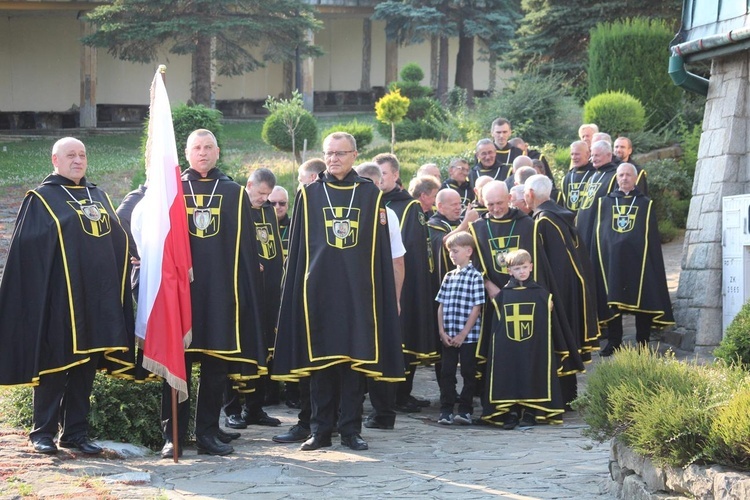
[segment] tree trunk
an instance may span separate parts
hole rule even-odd
[[[372,39],[371,35],[372,29],[372,22],[368,17],[363,20],[362,56],[361,79],[360,90],[365,91],[371,91],[371,52],[372,54],[371,45]]]
[[[474,37],[463,36],[463,31],[459,39],[459,47],[457,55],[457,59],[455,85],[466,90],[467,98],[467,105],[472,107],[474,94],[473,73],[474,51]]]
[[[295,87],[295,80],[294,61],[288,60],[283,62],[283,94],[285,98],[290,98]]]
[[[398,80],[398,40],[386,40],[385,67],[385,87],[387,88],[390,83]]]
[[[191,99],[194,104],[200,104],[211,107],[211,39],[207,36],[200,36],[196,38],[196,48],[192,55],[192,72]]]
[[[449,75],[449,37],[441,37],[439,42],[439,61],[438,72],[437,95],[442,104],[447,104],[447,98]]]
[[[438,79],[439,63],[440,37],[432,35],[430,39],[430,85],[433,89],[437,89],[438,85]],[[437,94],[438,98],[440,97],[440,94]]]

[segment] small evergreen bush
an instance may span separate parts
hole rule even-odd
[[[646,123],[645,110],[640,101],[631,95],[620,91],[609,91],[593,97],[585,104],[583,122],[588,123],[596,123],[601,131],[605,131],[613,137],[641,131]]]
[[[641,102],[647,111],[649,127],[653,128],[668,123],[678,112],[683,92],[673,84],[666,70],[669,58],[668,46],[674,35],[674,30],[663,20],[637,18],[599,24],[592,30],[588,51],[588,96],[593,97],[608,91],[623,91],[633,96]],[[594,120],[602,130],[613,134],[614,131],[603,127],[599,121]]]
[[[697,461],[747,469],[750,461],[750,375],[740,367],[721,363],[701,366],[695,362],[680,362],[669,356],[662,356],[652,351],[625,347],[609,359],[600,363],[588,379],[586,391],[577,398],[573,405],[582,415],[589,428],[585,433],[594,439],[604,440],[617,437],[639,454],[647,456],[659,465],[685,466]]]
[[[668,228],[685,228],[688,214],[692,190],[692,175],[683,168],[681,164],[673,159],[663,159],[647,163],[644,167],[647,173],[649,196],[654,202],[654,215],[660,224],[660,232],[663,224],[665,231],[670,232]],[[662,237],[668,236],[662,233]]]
[[[324,138],[335,132],[345,132],[351,134],[356,140],[358,150],[360,153],[365,150],[368,145],[372,143],[374,135],[374,130],[372,126],[368,124],[358,122],[356,119],[348,123],[333,125],[321,133],[321,138]]]
[[[476,99],[474,115],[480,135],[477,139],[490,136],[491,121],[502,116],[511,122],[514,136],[521,136],[529,144],[541,145],[546,143],[569,144],[572,137],[577,137],[577,128],[580,121],[580,107],[569,90],[569,86],[561,75],[555,74],[543,75],[536,72],[527,72],[514,77],[508,87],[487,97]]]
[[[421,86],[421,81],[424,77],[424,72],[418,64],[414,63],[407,63],[402,69],[400,73],[401,80],[391,83],[388,88],[390,92],[399,89],[401,94],[410,99],[424,98],[430,96],[433,92],[431,87]]]
[[[278,150],[288,152],[292,152],[292,136],[290,135],[282,117],[278,114],[270,114],[264,121],[262,132],[262,140]],[[305,139],[307,140],[307,149],[309,150],[315,147],[318,137],[318,127],[317,122],[313,115],[305,110],[301,110],[299,123],[294,133],[295,141],[295,155],[297,155],[302,151]]]
[[[728,363],[738,363],[746,369],[750,370],[750,301],[743,305],[739,312],[728,326],[724,336],[718,347],[714,351],[714,356]]]

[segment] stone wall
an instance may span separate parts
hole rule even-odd
[[[674,309],[678,328],[684,335],[681,347],[701,353],[709,353],[722,340],[722,293],[721,214],[723,197],[746,193],[748,186],[748,152],[747,121],[750,114],[748,107],[749,103],[748,66],[750,62],[750,52],[746,51],[713,61],[698,156],[683,252],[682,269]]]
[[[717,465],[705,466],[691,465],[685,468],[657,467],[651,460],[636,453],[616,439],[611,442],[609,469],[611,477],[609,492],[618,498],[630,500],[659,500],[683,498],[697,498],[705,500],[734,499],[742,500],[750,498],[750,475]]]

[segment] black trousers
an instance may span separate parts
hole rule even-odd
[[[653,316],[646,313],[634,312],[636,327],[636,340],[638,344],[648,344],[650,337],[650,333],[652,325]],[[623,335],[622,314],[607,323],[608,331],[608,343],[616,347],[621,346]]]
[[[340,408],[338,420],[338,432],[343,436],[360,433],[362,421],[362,400],[365,388],[365,376],[359,372],[353,371],[347,363],[342,363],[326,368],[313,371],[310,378],[311,424],[312,433],[324,436],[330,436],[336,421],[336,403],[339,402]]]
[[[87,419],[90,409],[90,397],[99,357],[99,353],[93,353],[89,362],[71,367],[69,370],[42,375],[38,386],[33,388],[33,429],[30,433],[30,440],[35,441],[44,437],[53,438],[59,431],[61,440],[68,441],[82,436],[86,436],[88,432],[88,423]]]
[[[375,380],[368,377],[366,382],[370,400],[373,410],[370,417],[385,425],[394,425],[396,417],[395,407],[397,388],[402,383],[384,382]]]
[[[300,410],[298,414],[298,425],[303,428],[309,430],[311,427],[311,412],[312,414],[310,395],[310,377],[306,377],[300,379],[297,385],[299,393]]]
[[[460,360],[460,371],[463,381],[463,386],[458,399],[458,413],[473,413],[473,399],[475,392],[476,380],[476,343],[464,343],[459,347],[450,347],[442,346],[442,365],[440,379],[440,390],[441,412],[453,413],[456,402],[455,397],[457,380],[456,373]]]
[[[416,356],[412,354],[404,354],[404,360],[405,366],[407,370],[405,382],[398,383],[396,390],[396,402],[402,404],[406,403],[411,395],[413,388],[413,382],[418,365],[412,363],[416,360]]]
[[[186,368],[189,391],[191,383],[192,363],[196,361],[201,363],[201,370],[196,400],[195,431],[196,436],[216,436],[219,428],[219,418],[222,407],[225,386],[228,373],[228,362],[222,359],[202,353],[186,353]],[[172,441],[171,387],[165,382],[162,389],[162,399],[161,416],[163,437],[168,441]],[[183,441],[187,436],[190,407],[189,399],[178,405],[178,438]]]

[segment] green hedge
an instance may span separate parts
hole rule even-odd
[[[636,18],[600,24],[591,31],[588,53],[588,95],[592,97],[608,91],[624,91],[638,99],[646,109],[649,127],[653,128],[668,122],[678,113],[682,92],[680,88],[674,85],[667,71],[669,55],[668,47],[674,35],[674,30],[669,27],[665,21]],[[612,130],[602,128],[601,123],[596,122],[602,130],[613,134]]]
[[[429,163],[435,163],[440,167],[441,171],[446,172],[451,159],[458,157],[466,159],[472,166],[474,162],[473,157],[474,150],[472,143],[458,142],[446,142],[422,139],[422,140],[396,142],[395,153],[399,160],[401,168],[401,177],[407,185],[408,181],[422,164]],[[365,156],[360,156],[357,161],[366,161],[381,153],[390,152],[390,144],[370,149]]]
[[[356,120],[354,120],[345,124],[339,124],[333,125],[325,130],[321,134],[321,139],[322,139],[335,132],[345,132],[350,134],[356,139],[357,148],[360,153],[365,150],[368,145],[372,143],[374,136],[374,130],[372,125],[361,123]]]
[[[638,99],[624,92],[618,91],[610,91],[594,96],[584,106],[583,122],[588,123],[596,123],[601,131],[605,131],[613,137],[620,135],[626,135],[643,130],[646,122],[644,107]]]
[[[263,141],[279,150],[288,152],[292,152],[292,137],[279,114],[271,114],[265,119],[261,133]],[[316,145],[318,137],[318,127],[317,122],[313,115],[305,110],[300,111],[300,121],[294,133],[296,150],[299,152],[303,150],[304,139],[307,139],[307,150],[313,149]]]
[[[724,337],[714,353],[716,357],[730,363],[737,362],[746,369],[750,370],[750,302],[746,302],[743,306],[740,311],[727,328]]]
[[[600,363],[588,378],[585,392],[574,402],[574,408],[580,411],[589,428],[585,434],[600,440],[618,437],[638,453],[649,457],[658,465],[686,466],[695,462],[708,462],[746,469],[750,458],[750,387],[750,374],[738,367],[724,364],[706,365],[677,361],[671,356],[663,356],[648,350],[638,350],[628,347],[619,351],[611,358]]]
[[[656,219],[659,223],[659,227],[663,242],[669,241],[675,237],[680,230],[685,228],[688,215],[691,196],[693,179],[692,173],[674,159],[664,159],[650,162],[643,166],[647,173],[648,195],[653,200]]]

